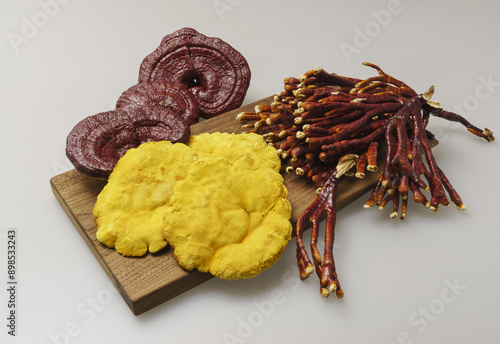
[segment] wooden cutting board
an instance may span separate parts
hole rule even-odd
[[[196,271],[189,272],[182,269],[175,260],[171,249],[167,248],[156,254],[148,254],[144,257],[138,258],[126,258],[97,241],[93,217],[93,209],[97,196],[105,185],[106,181],[88,178],[75,170],[71,170],[56,176],[49,181],[55,196],[81,235],[134,314],[139,315],[172,298],[185,292],[194,287],[200,285],[214,276]],[[241,122],[235,120],[237,114],[243,111],[253,111],[256,104],[269,104],[274,100],[272,96],[199,123],[191,127],[193,135],[208,132],[220,132],[239,133],[244,132]],[[289,200],[292,206],[292,221],[293,225],[300,214],[316,197],[314,184],[307,177],[300,177],[292,173],[283,173],[285,180],[285,184],[289,192]],[[339,210],[371,189],[378,178],[379,173],[368,173],[365,179],[343,178],[339,184],[337,195],[337,210]],[[292,240],[290,244],[295,245]]]

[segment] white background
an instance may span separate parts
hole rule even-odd
[[[340,212],[338,217],[335,256],[340,280],[346,295],[343,300],[321,298],[316,277],[303,282],[298,279],[293,241],[275,266],[251,280],[230,282],[214,279],[142,315],[134,317],[50,191],[49,178],[73,168],[64,153],[66,136],[75,124],[87,116],[112,109],[121,92],[136,83],[141,60],[157,47],[163,36],[183,27],[193,27],[205,35],[223,38],[245,56],[252,70],[252,81],[244,103],[250,103],[282,90],[282,79],[322,65],[327,71],[359,78],[375,75],[374,71],[360,64],[365,61],[373,62],[422,93],[436,84],[434,99],[453,112],[462,107],[473,124],[500,132],[499,1],[367,1],[296,1],[230,0],[150,1],[44,0],[0,1],[0,116],[0,181],[0,342],[5,343],[305,343],[497,343],[500,339],[500,252],[498,162],[499,142],[489,143],[468,133],[463,127],[434,117],[429,125],[441,141],[433,153],[469,208],[461,213],[452,206],[433,213],[411,203],[406,221],[390,220],[389,211],[363,210],[364,196]],[[17,230],[18,319],[15,339],[7,335],[7,299],[6,234],[9,227]]]

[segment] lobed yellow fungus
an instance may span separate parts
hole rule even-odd
[[[251,278],[271,266],[278,260],[291,237],[292,227],[290,222],[291,206],[287,199],[288,194],[279,171],[282,165],[275,149],[267,145],[260,135],[215,133],[192,136],[187,144],[164,142],[149,142],[128,151],[118,163],[110,177],[108,183],[98,197],[94,210],[94,215],[97,231],[97,239],[125,256],[141,256],[148,252],[157,252],[169,243],[173,248],[175,257],[181,266],[188,270],[196,269],[226,279]]]
[[[94,220],[97,230],[96,236],[99,241],[112,248],[124,256],[141,256],[149,252],[157,252],[167,245],[163,232],[163,212],[168,204],[173,193],[175,183],[186,175],[188,169],[197,158],[196,154],[187,146],[183,144],[173,144],[167,141],[145,143],[137,148],[129,149],[119,161],[109,177],[108,182],[98,196],[93,212]]]

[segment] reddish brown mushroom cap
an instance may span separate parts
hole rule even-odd
[[[67,137],[66,155],[78,171],[91,177],[106,179],[112,171],[118,161],[128,149],[137,147],[142,143],[150,141],[156,141],[187,142],[190,136],[190,126],[178,115],[169,109],[156,106],[145,106],[143,107],[119,109],[100,113],[85,118],[74,127]]]
[[[201,117],[209,118],[238,107],[242,104],[250,82],[251,73],[247,62],[243,56],[229,44],[220,39],[203,35],[191,28],[184,28],[164,37],[159,47],[145,58],[140,66],[139,77],[139,82],[158,80],[168,80],[182,83],[186,85],[196,98],[201,109]]]
[[[196,99],[192,93],[187,88],[184,84],[176,82],[164,80],[156,80],[149,82],[143,82],[133,86],[122,93],[117,102],[116,108],[123,108],[149,106],[160,106],[165,107],[177,113],[190,125],[197,123],[199,119],[200,109]]]

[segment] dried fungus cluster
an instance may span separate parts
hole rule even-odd
[[[138,83],[122,93],[117,102],[115,109],[87,117],[78,123],[69,134],[67,139],[66,154],[77,170],[91,177],[106,179],[118,161],[128,149],[136,147],[145,142],[156,141],[187,142],[190,136],[190,126],[198,122],[200,118],[210,118],[240,106],[249,86],[251,74],[248,64],[243,56],[231,46],[219,38],[206,36],[191,28],[183,28],[164,37],[158,47],[141,62]]]
[[[336,217],[335,198],[339,178],[343,175],[351,175],[362,179],[368,171],[377,172],[377,155],[385,161],[381,175],[366,204],[366,208],[376,205],[383,207],[392,202],[393,206],[391,217],[406,217],[408,198],[412,196],[414,201],[436,211],[440,205],[448,205],[450,200],[461,210],[465,209],[465,205],[444,173],[438,166],[432,153],[430,140],[434,137],[426,128],[431,116],[461,123],[473,134],[488,141],[494,141],[493,133],[487,129],[481,130],[459,115],[445,110],[431,98],[434,91],[433,87],[423,94],[419,94],[403,82],[387,74],[375,64],[364,63],[377,71],[378,75],[363,80],[330,73],[321,68],[308,71],[297,78],[293,77],[284,79],[284,90],[276,94],[273,104],[257,106],[254,112],[245,112],[238,115],[238,120],[250,122],[244,125],[251,132],[263,135],[268,143],[276,147],[282,158],[290,161],[287,171],[310,177],[319,188],[317,198],[300,216],[296,224],[297,246],[297,259],[301,278],[305,279],[316,271],[319,278],[321,294],[326,297],[335,292],[340,299],[343,295],[337,275],[332,252]],[[326,213],[325,246],[323,254],[318,250],[317,243],[320,222]],[[307,222],[312,223],[311,242],[312,262],[307,252],[302,237]]]

